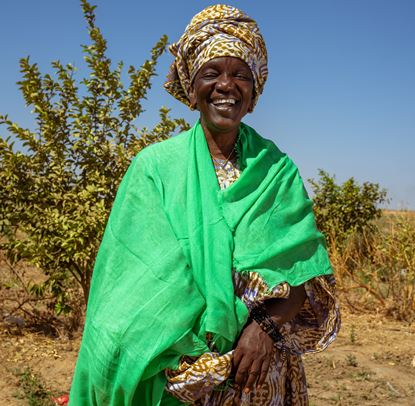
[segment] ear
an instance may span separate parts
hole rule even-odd
[[[193,110],[197,109],[197,101],[196,96],[193,85],[190,89],[189,94],[190,105],[190,109]]]
[[[250,104],[248,108],[248,113],[252,113],[254,109],[255,100],[255,96],[253,93],[252,98]]]

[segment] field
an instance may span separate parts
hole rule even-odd
[[[344,285],[340,292],[342,307],[342,327],[338,338],[324,353],[307,355],[304,359],[307,375],[311,406],[338,405],[415,405],[415,327],[412,316],[404,318],[398,311],[402,308],[391,307],[394,297],[386,297],[384,307],[373,297],[367,287],[375,289],[377,285],[362,283],[359,288],[348,291]],[[27,303],[23,303],[20,310],[13,313],[13,317],[6,317],[12,306],[16,306],[20,295],[24,296],[25,292],[8,271],[5,261],[1,262],[0,283],[0,364],[0,406],[17,406],[21,405],[42,406],[51,405],[51,397],[68,393],[81,337],[80,329],[69,334],[70,322],[57,323],[53,329],[48,328],[47,322],[34,325],[27,316]],[[383,218],[382,227],[395,227],[396,219],[401,213],[388,212]],[[22,278],[36,279],[40,277],[32,267],[24,267],[18,270]],[[398,283],[392,279],[388,280],[382,279],[379,292],[383,295],[385,282]],[[412,223],[415,219],[414,213],[407,213],[406,216]],[[413,292],[413,284],[407,292]],[[415,241],[409,241],[412,248]],[[15,297],[16,301],[6,299]],[[370,306],[361,306],[366,302]]]
[[[344,312],[342,329],[338,338],[327,351],[320,354],[307,355],[304,359],[306,367],[310,398],[310,405],[318,406],[329,405],[384,405],[415,405],[415,326],[385,319],[375,315],[358,315]],[[27,333],[20,335],[11,334],[4,327],[1,333],[0,360],[3,367],[0,371],[0,406],[18,406],[28,405],[28,394],[22,389],[28,384],[18,375],[27,368],[36,375],[38,382],[43,383],[44,388],[56,395],[68,392],[80,340],[79,335],[71,340],[64,338],[47,338],[41,334]],[[35,387],[33,392],[40,389]]]

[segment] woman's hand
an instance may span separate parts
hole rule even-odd
[[[264,383],[270,364],[274,349],[273,341],[267,333],[265,333],[257,323],[253,321],[244,329],[239,339],[238,343],[234,352],[233,363],[235,374],[235,383],[239,385],[246,393],[250,392],[255,386],[260,386]]]
[[[240,337],[234,352],[233,364],[235,373],[235,383],[239,385],[246,393],[250,392],[254,386],[261,386],[265,381],[273,354],[274,348],[274,343],[270,336],[254,321],[245,327]],[[290,296],[286,299],[270,299],[265,301],[264,305],[267,311],[277,325],[281,325],[295,317],[301,309],[306,298],[306,293],[303,285],[290,288]]]

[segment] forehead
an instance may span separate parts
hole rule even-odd
[[[223,56],[221,57],[213,58],[203,64],[200,70],[201,71],[211,68],[220,70],[225,69],[230,69],[245,70],[251,72],[249,66],[244,61],[239,58],[230,56]]]

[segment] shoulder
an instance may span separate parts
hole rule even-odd
[[[166,140],[152,144],[144,148],[136,155],[135,160],[136,161],[150,165],[153,163],[159,165],[180,157],[186,156],[188,152],[188,145],[189,143],[190,129]]]
[[[166,140],[156,143],[150,145],[141,150],[132,161],[131,165],[134,176],[144,175],[154,179],[170,179],[173,177],[182,177],[187,168],[188,156],[190,152],[189,144],[190,136],[190,130],[181,133]]]
[[[247,155],[245,157],[245,161],[241,163],[244,166],[248,165],[248,159],[256,157],[261,157],[261,161],[265,167],[273,167],[277,169],[280,174],[284,174],[284,176],[300,176],[298,168],[291,158],[284,152],[280,150],[276,144],[271,140],[263,137],[253,128],[245,124],[241,124],[241,134],[245,139]]]
[[[250,153],[258,154],[262,152],[260,151],[266,150],[267,152],[266,156],[274,162],[278,161],[282,159],[286,160],[290,160],[286,153],[280,150],[278,146],[271,140],[266,138],[261,135],[253,128],[247,125],[248,124],[241,123],[241,136],[245,138],[246,142],[249,144],[249,148],[252,152]]]

